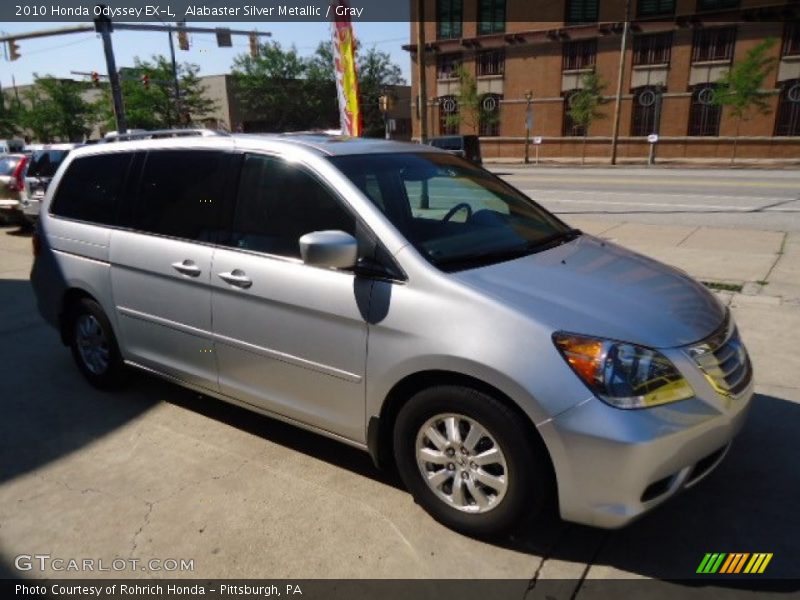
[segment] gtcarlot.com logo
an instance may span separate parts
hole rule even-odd
[[[48,554],[22,554],[16,556],[14,562],[15,568],[20,571],[92,572],[97,571],[134,571],[173,572],[177,571],[188,572],[194,571],[194,559],[172,558],[152,558],[148,559],[130,558],[115,558],[110,560],[99,558],[70,558],[54,557]]]
[[[696,571],[699,574],[763,574],[772,558],[774,553],[706,553]]]

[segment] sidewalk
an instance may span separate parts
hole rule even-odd
[[[595,235],[679,268],[728,296],[735,292],[742,302],[756,302],[766,304],[788,304],[800,307],[800,234],[770,231],[658,225],[577,218],[570,218],[569,224]]]

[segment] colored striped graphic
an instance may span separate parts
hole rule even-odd
[[[360,110],[359,89],[356,67],[356,42],[352,25],[350,18],[346,16],[335,16],[332,22],[333,53],[335,76],[342,134],[355,137],[361,136],[362,130],[362,115]],[[347,7],[346,0],[332,0],[331,5]]]
[[[773,557],[773,553],[706,553],[696,571],[699,574],[761,574],[765,572],[767,566]]]

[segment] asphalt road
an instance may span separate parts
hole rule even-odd
[[[585,168],[521,167],[501,165],[488,165],[491,170],[569,222],[570,215],[600,219],[619,220],[623,214],[625,221],[670,225],[691,225],[800,232],[800,170],[767,170],[747,169],[737,170],[652,168]]]

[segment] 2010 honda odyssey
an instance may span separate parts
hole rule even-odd
[[[620,527],[707,475],[722,459],[743,422],[752,393],[752,367],[730,314],[703,286],[677,270],[572,228],[494,175],[455,156],[428,146],[321,136],[203,136],[106,143],[74,150],[60,167],[46,195],[37,234],[32,279],[41,313],[58,330],[88,381],[103,389],[118,384],[129,365],[221,399],[301,426],[370,452],[377,464],[395,463],[413,497],[440,522],[473,535],[507,530],[554,498],[564,519],[602,527]]]

